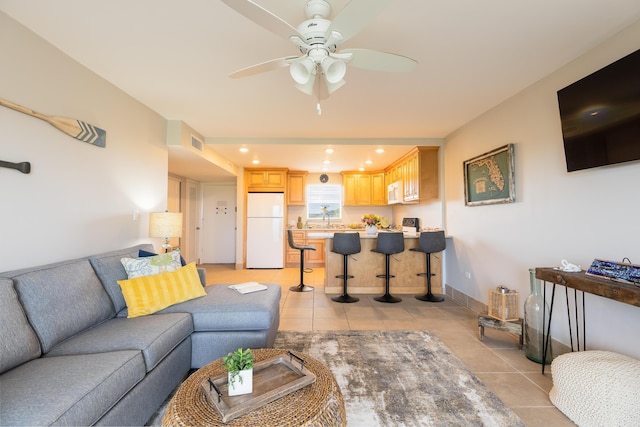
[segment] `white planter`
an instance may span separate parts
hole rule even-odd
[[[239,371],[232,384],[231,379],[231,373],[228,373],[228,385],[229,383],[228,394],[230,396],[234,396],[252,393],[252,387],[253,369],[248,369]]]
[[[377,232],[377,226],[373,225],[367,225],[365,228],[367,234],[371,235],[375,235]]]

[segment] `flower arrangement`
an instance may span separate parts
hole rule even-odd
[[[376,226],[380,223],[381,219],[381,217],[377,215],[373,214],[366,214],[361,218],[361,222],[365,224],[365,226],[372,226],[370,225]]]

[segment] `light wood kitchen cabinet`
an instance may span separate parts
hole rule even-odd
[[[305,251],[305,266],[310,267],[325,267],[325,238],[321,239],[307,239],[307,244],[315,246],[316,250],[314,251]]]
[[[285,262],[285,267],[294,267],[299,266],[300,258],[300,251],[295,249],[291,248],[288,243],[287,231],[285,229],[285,243],[286,247]],[[304,245],[306,241],[306,232],[302,231],[292,231],[293,239],[296,245]]]
[[[384,172],[380,172],[371,174],[371,205],[386,205],[387,203],[386,199],[387,195],[387,187],[385,181],[385,176]]]
[[[249,169],[245,169],[245,179],[248,192],[285,192],[286,189],[287,169]]]
[[[385,170],[388,176],[387,184],[389,183],[401,180],[403,184],[403,202],[418,202],[422,200],[434,199],[438,197],[438,151],[439,147],[416,147]]]
[[[305,245],[313,245],[317,249],[314,251],[304,251],[305,255],[305,267],[325,267],[325,239],[307,239],[307,232],[305,231],[293,230],[293,238],[296,245],[304,246]],[[286,243],[287,247],[285,260],[286,264],[285,267],[299,267],[300,263],[300,251],[292,248]],[[286,232],[285,230],[285,241],[287,241]]]
[[[385,182],[387,186],[397,181],[402,180],[402,165],[396,162],[389,167],[385,172]]]
[[[418,159],[418,153],[414,151],[404,162],[405,179],[403,181],[404,193],[403,197],[404,201],[417,201],[419,198],[419,182]]]
[[[344,206],[367,206],[371,204],[371,178],[369,174],[355,173],[343,173],[343,202]]]
[[[384,172],[365,173],[359,172],[342,172],[343,178],[343,206],[361,206],[382,205],[386,205],[385,193],[386,186],[384,176]]]
[[[287,204],[293,206],[305,206],[306,202],[306,183],[307,171],[289,171],[287,177]]]

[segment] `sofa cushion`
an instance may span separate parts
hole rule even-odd
[[[159,274],[163,272],[168,272],[175,271],[182,267],[180,253],[179,249],[172,252],[145,257],[134,258],[126,257],[121,258],[121,262],[124,267],[128,277],[130,279],[143,276],[147,276]]]
[[[105,289],[112,301],[116,312],[119,312],[125,308],[126,304],[120,288],[117,282],[119,280],[124,280],[128,278],[127,274],[120,260],[124,257],[137,258],[140,250],[153,251],[153,246],[150,244],[142,244],[133,247],[122,249],[88,257],[90,262]]]
[[[29,320],[39,339],[43,354],[47,352],[58,343],[69,337],[115,316],[114,306],[87,259],[79,259],[70,261],[27,269],[13,276],[14,286]]]
[[[38,358],[41,354],[40,344],[35,333],[28,322],[27,318],[19,301],[13,285],[13,280],[6,278],[0,278],[0,374],[32,359]]]
[[[118,281],[128,307],[128,318],[151,314],[177,303],[207,295],[200,283],[200,279],[194,262],[173,272],[165,272],[151,276],[142,276],[127,280]]]
[[[117,402],[145,376],[144,362],[140,351],[121,351],[108,353],[59,357],[50,357],[35,359],[0,376],[0,420],[2,425],[93,425]]]
[[[212,285],[205,288],[207,295],[200,298],[174,305],[159,313],[182,312],[191,313],[195,331],[241,331],[267,330],[278,315],[279,303],[281,295],[281,286],[276,284],[267,284],[267,290],[248,294],[241,294],[233,290],[229,289],[227,285]]]
[[[112,319],[65,341],[56,346],[46,355],[46,357],[108,352],[122,350],[138,350],[142,352],[147,372],[152,370],[159,362],[193,332],[193,326],[191,316],[185,313],[172,313],[172,314],[138,317],[133,319],[117,318]]]

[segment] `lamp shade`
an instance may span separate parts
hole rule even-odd
[[[290,73],[295,82],[301,85],[305,85],[312,79],[315,69],[315,62],[310,58],[306,57],[295,61],[290,64]]]
[[[150,213],[149,228],[149,236],[152,237],[168,238],[177,237],[182,237],[182,213],[164,212],[157,212],[153,213]]]
[[[341,60],[332,58],[328,56],[322,60],[321,65],[323,72],[328,83],[335,84],[341,81],[345,77],[346,71],[346,63]]]

